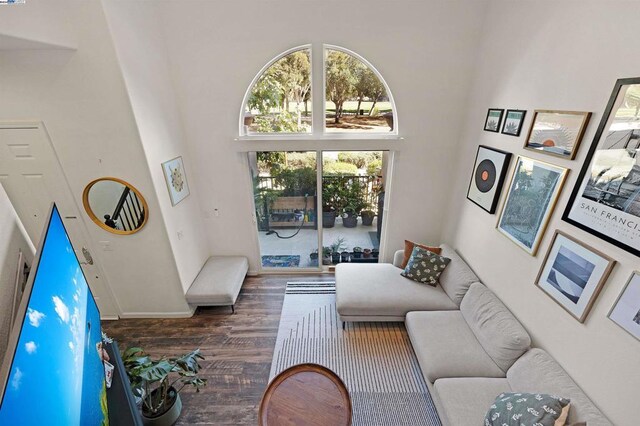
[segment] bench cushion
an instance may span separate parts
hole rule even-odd
[[[365,320],[376,321],[375,317],[386,317],[386,320],[393,319],[403,322],[406,312],[420,310],[453,310],[459,308],[444,292],[440,286],[433,287],[415,282],[400,275],[402,270],[388,263],[368,264],[341,263],[336,266],[335,274],[336,284],[336,300],[337,310],[341,317],[361,316]]]
[[[506,378],[444,378],[436,381],[434,385],[441,407],[440,417],[443,418],[443,424],[450,426],[483,426],[485,415],[497,396],[504,392],[511,392],[510,386]]]
[[[425,379],[432,383],[441,378],[454,377],[505,377],[505,374],[487,354],[482,347],[467,324],[460,311],[437,311],[433,312],[409,312],[406,317],[405,325]]]
[[[186,299],[188,303],[200,306],[209,306],[234,305],[248,270],[248,261],[246,257],[240,256],[213,256],[208,259],[196,278],[186,293]]]
[[[493,292],[480,283],[474,283],[469,288],[460,306],[461,313],[471,330],[486,352],[501,369],[505,373],[521,355],[527,351],[531,344],[531,338],[525,329]]]
[[[593,403],[558,363],[547,353],[541,349],[531,349],[516,361],[507,373],[507,379],[513,392],[543,393],[556,395],[571,400],[571,407],[569,411],[568,423],[585,422],[590,426],[612,426],[612,424]]]
[[[451,261],[447,267],[442,273],[439,278],[439,283],[452,301],[453,301],[459,306],[468,289],[472,283],[480,281],[479,279],[466,263],[457,253],[454,249],[445,244],[441,244],[441,256],[451,259]]]

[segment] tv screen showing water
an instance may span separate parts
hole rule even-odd
[[[99,312],[65,230],[58,211],[54,206],[46,235],[40,251],[40,257],[30,295],[25,294],[29,299],[24,318],[17,318],[22,324],[0,407],[0,425],[108,425],[106,389],[102,356],[102,344]]]

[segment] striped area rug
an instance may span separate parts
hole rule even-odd
[[[354,426],[375,425],[417,425],[440,426],[440,421],[419,367],[403,323],[348,323],[344,332],[337,315],[335,301],[335,281],[296,281],[287,283],[286,291],[270,375],[270,380],[286,368],[301,363],[317,363],[329,368],[341,377],[348,389],[352,400]]]

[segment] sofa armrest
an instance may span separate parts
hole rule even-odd
[[[399,250],[395,252],[393,260],[393,265],[399,268],[401,267],[403,259],[404,259],[404,250]]]

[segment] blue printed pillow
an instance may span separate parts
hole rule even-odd
[[[405,268],[401,273],[401,275],[417,282],[427,284],[433,286],[437,286],[439,277],[451,260],[451,259],[441,256],[418,246],[414,246],[411,256]]]

